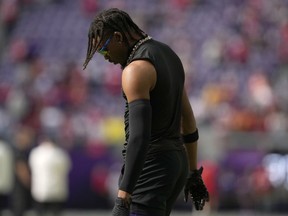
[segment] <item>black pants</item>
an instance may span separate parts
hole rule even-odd
[[[35,201],[34,205],[35,211],[37,216],[50,215],[56,216],[60,216],[62,212],[64,206],[64,202],[37,202]]]
[[[2,215],[2,211],[8,208],[8,195],[6,195],[0,194],[0,216]]]
[[[31,207],[32,200],[30,190],[22,185],[18,183],[15,183],[15,186],[11,195],[11,207],[12,215],[15,216],[23,216],[27,210],[29,210]]]
[[[155,154],[153,156],[149,156],[145,162],[144,167],[139,178],[132,194],[131,215],[137,215],[162,216],[166,216],[170,215],[171,210],[175,202],[183,188],[186,181],[188,170],[188,163],[186,153],[184,149],[179,151],[168,151]],[[120,182],[121,180],[122,174],[120,177]]]

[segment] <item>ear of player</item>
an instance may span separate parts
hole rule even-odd
[[[196,210],[203,210],[205,203],[209,201],[209,193],[203,181],[202,177],[203,167],[201,167],[197,170],[195,170],[189,173],[186,184],[184,190],[184,195],[185,195],[184,199],[186,203],[188,200],[188,198],[189,194],[191,198]]]

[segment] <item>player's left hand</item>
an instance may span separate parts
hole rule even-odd
[[[201,176],[203,171],[203,167],[200,168],[200,169],[190,172],[189,176],[188,176],[186,184],[184,190],[185,197],[184,198],[185,202],[187,202],[189,193],[196,209],[197,210],[203,210],[205,203],[209,201],[209,194]]]

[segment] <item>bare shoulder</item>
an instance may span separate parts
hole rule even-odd
[[[123,71],[122,76],[122,88],[128,100],[128,102],[130,102],[137,99],[149,99],[149,94],[150,92],[154,87],[156,83],[156,72],[154,67],[150,62],[143,60],[136,60],[138,61],[134,61],[127,66]]]

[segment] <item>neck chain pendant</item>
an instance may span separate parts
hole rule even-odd
[[[127,66],[131,61],[136,51],[141,45],[147,41],[152,39],[152,37],[148,36],[140,40],[136,43],[132,49],[132,50],[127,60],[126,65]]]

